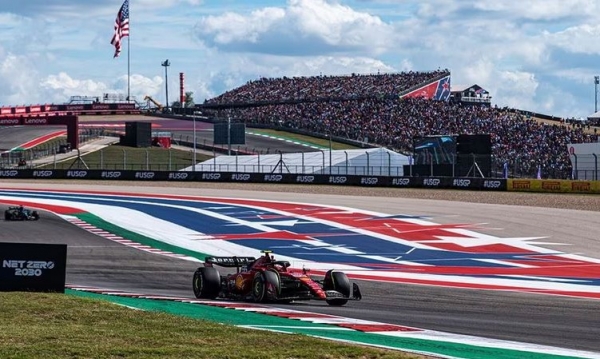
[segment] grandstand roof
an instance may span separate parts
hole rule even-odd
[[[409,157],[384,148],[364,149],[324,151],[298,153],[288,153],[261,155],[218,156],[212,159],[197,164],[195,170],[204,172],[272,173],[326,174],[403,176],[403,165],[409,165]],[[183,171],[192,171],[194,167],[190,166]]]
[[[600,111],[597,112],[593,114],[588,116],[587,118],[590,119],[600,119]]]
[[[480,86],[476,84],[468,85],[456,85],[452,84],[451,87],[451,92],[462,92],[467,90],[472,89],[475,91],[476,91],[480,89],[484,91],[482,92],[488,92]]]

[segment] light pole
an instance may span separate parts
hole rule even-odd
[[[195,115],[192,116],[193,120],[193,172],[195,172],[196,160],[196,119]]]
[[[595,89],[595,109],[594,113],[598,112],[598,86],[600,83],[600,76],[596,76],[594,77]]]
[[[161,63],[161,66],[165,67],[165,83],[166,101],[166,105],[165,105],[168,112],[169,105],[168,94],[168,68],[170,65],[170,63],[168,59]]]

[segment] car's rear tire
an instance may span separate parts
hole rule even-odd
[[[35,219],[36,221],[39,220],[40,217],[37,211],[32,211],[31,215],[34,221]]]
[[[6,221],[10,221],[11,219],[11,215],[9,211],[5,211],[5,215],[4,217]]]
[[[203,299],[214,299],[218,296],[220,291],[221,281],[220,275],[217,269],[213,267],[199,267],[195,272],[193,278],[193,288],[194,294],[196,298]]]
[[[280,293],[281,289],[281,282],[278,273],[274,271],[270,270],[266,270],[266,271],[258,273],[255,276],[252,283],[252,296],[255,302],[260,302],[275,301]]]
[[[326,274],[323,284],[323,290],[334,290],[341,293],[346,297],[350,297],[352,292],[352,286],[346,274],[345,273],[333,270],[329,270]],[[348,299],[340,298],[335,298],[331,299],[327,299],[326,301],[328,305],[335,306],[340,306],[345,305],[348,301]]]

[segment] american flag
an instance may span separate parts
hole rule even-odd
[[[115,31],[112,39],[111,44],[115,46],[114,58],[118,57],[121,51],[121,39],[129,35],[129,0],[125,0],[118,13],[115,21],[114,30]]]

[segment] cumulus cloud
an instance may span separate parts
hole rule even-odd
[[[600,25],[596,25],[582,24],[582,25],[570,27],[564,30],[553,33],[546,31],[544,32],[544,36],[549,44],[574,53],[593,54],[600,54],[600,47],[598,47],[597,42],[600,35]]]
[[[586,17],[600,10],[600,5],[597,1],[591,0],[572,0],[568,1],[560,0],[545,0],[541,2],[537,0],[522,0],[518,1],[509,1],[473,2],[474,8],[490,12],[501,12],[506,17],[510,17],[523,18],[533,20],[552,20],[567,19],[575,17]]]
[[[379,17],[355,10],[338,2],[322,0],[290,0],[285,8],[267,7],[255,10],[247,14],[229,12],[219,15],[208,16],[201,19],[196,27],[196,34],[203,43],[224,51],[239,52],[250,52],[286,55],[306,55],[359,52],[363,53],[380,54],[389,49],[394,34],[393,27],[382,21]]]
[[[534,98],[539,84],[535,77],[535,74],[521,71],[500,71],[498,78],[498,86],[503,86],[497,88],[498,94],[503,97],[503,102],[510,107],[517,108],[532,108]],[[507,91],[502,91],[506,89]]]
[[[39,82],[38,78],[39,74],[30,58],[23,56],[14,55],[9,53],[4,56],[0,61],[0,83],[3,83],[0,87],[0,97],[3,103],[20,104],[30,103],[35,98],[41,97],[37,86]]]
[[[66,73],[62,72],[57,75],[51,75],[40,81],[40,88],[44,90],[44,95],[59,103],[65,102],[72,96],[98,96],[107,93],[121,93],[123,94],[127,92],[127,75],[121,76],[111,83],[99,82],[87,79],[82,80],[73,78]],[[146,95],[154,96],[159,93],[164,82],[163,78],[158,76],[150,78],[137,74],[132,74],[130,80],[131,94],[141,102]]]

